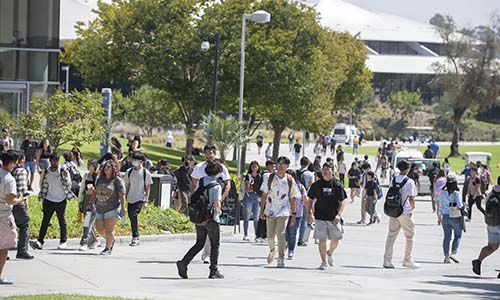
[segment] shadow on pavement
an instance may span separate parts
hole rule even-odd
[[[361,269],[376,269],[381,270],[379,269],[384,269],[381,265],[380,267],[370,266],[363,266],[355,265],[357,266],[351,265],[342,265],[344,266],[340,266],[344,268]]]
[[[185,279],[178,277],[165,277],[147,276],[143,276],[139,278],[141,279],[150,280],[185,280]],[[199,280],[203,279],[204,280],[209,278],[192,278],[190,277],[187,279],[192,280]]]
[[[71,252],[67,251],[69,252],[48,252],[49,254],[58,255],[75,256],[100,256],[99,252],[95,253],[83,252]]]
[[[139,261],[136,263],[145,264],[176,264],[177,261],[168,261],[152,260],[147,260],[143,261]]]
[[[448,287],[446,290],[434,289],[412,289],[408,291],[437,295],[444,295],[449,296],[451,295],[459,297],[470,297],[469,299],[499,300],[500,296],[500,283],[486,283],[480,282],[481,278],[475,277],[476,281],[472,282],[468,281],[451,281],[447,280],[439,281],[428,281],[422,282],[426,284],[431,284]],[[455,287],[463,289],[461,290],[449,291],[449,287]],[[472,279],[468,276],[465,276],[466,279]],[[463,278],[465,277],[457,276],[457,278]]]
[[[236,258],[245,259],[252,260],[256,260],[260,259],[264,260],[268,258],[266,257],[261,257],[245,256],[236,256]]]

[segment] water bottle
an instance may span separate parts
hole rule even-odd
[[[126,224],[126,219],[124,215],[120,212],[119,215],[118,215],[121,221],[121,223],[122,225]]]

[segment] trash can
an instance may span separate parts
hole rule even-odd
[[[159,174],[153,174],[152,177],[153,183],[151,187],[150,196],[150,202],[154,203],[155,206],[159,206],[164,209],[171,208],[175,208],[175,200],[173,194],[176,189],[176,179],[173,175]]]

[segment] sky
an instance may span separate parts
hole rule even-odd
[[[436,13],[447,14],[451,15],[460,26],[474,27],[480,25],[489,25],[492,12],[497,11],[500,13],[500,0],[344,0],[368,10],[393,14],[418,21],[427,23],[430,18]]]

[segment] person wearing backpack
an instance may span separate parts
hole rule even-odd
[[[257,227],[259,218],[260,206],[259,195],[260,197],[260,189],[262,182],[262,176],[260,172],[260,167],[257,161],[252,161],[249,166],[248,173],[244,177],[244,181],[241,183],[244,187],[244,196],[243,200],[244,208],[244,235],[243,240],[247,241],[249,240],[248,235],[249,220],[251,215],[253,215],[253,219],[254,233],[258,232],[257,231]],[[255,240],[257,241],[257,237]]]
[[[124,178],[124,180],[126,187],[127,211],[130,222],[132,234],[132,239],[129,245],[133,247],[140,245],[139,236],[138,217],[143,207],[147,207],[149,200],[151,188],[153,182],[151,174],[147,169],[143,167],[143,164],[146,159],[145,155],[141,153],[134,153],[133,155],[132,168],[126,171]]]
[[[82,177],[80,172],[78,168],[73,161],[74,157],[73,153],[69,151],[65,151],[63,155],[65,162],[62,164],[61,169],[66,169],[68,172],[70,176],[71,180],[71,190],[75,195],[79,195],[80,185],[82,181]]]
[[[191,213],[196,195],[203,195],[203,200],[201,196],[197,199],[203,203],[207,209],[208,214],[200,223],[195,224],[196,234],[196,241],[195,245],[191,247],[182,259],[176,262],[179,276],[184,279],[188,278],[187,272],[189,264],[198,253],[203,250],[208,237],[210,244],[210,270],[208,279],[223,279],[224,277],[218,270],[218,263],[220,240],[220,216],[222,212],[221,206],[222,200],[222,188],[217,181],[217,176],[223,172],[223,165],[213,160],[207,162],[204,172],[208,175],[203,177],[197,182],[197,186],[190,200],[190,218],[192,222]]]
[[[459,190],[456,177],[451,175],[446,177],[446,183],[445,187],[439,195],[439,201],[438,224],[441,224],[443,229],[444,235],[443,243],[444,263],[448,264],[452,261],[459,263],[457,256],[458,249],[460,242],[463,230],[461,221],[462,213],[461,211],[463,204]],[[450,244],[452,233],[453,230],[454,237],[452,245],[452,250],[450,256]]]
[[[390,217],[388,235],[386,240],[383,267],[390,269],[395,269],[392,263],[394,243],[402,228],[406,241],[405,253],[403,267],[410,268],[418,268],[419,266],[413,261],[412,257],[413,241],[415,233],[415,224],[412,213],[415,208],[415,198],[417,194],[415,182],[406,176],[410,169],[410,163],[406,160],[402,160],[396,166],[400,170],[400,174],[394,178],[390,184],[389,190],[386,195],[384,206],[384,213]]]
[[[270,174],[268,178],[265,178],[262,184],[261,189],[262,194],[261,199],[261,214],[262,218],[266,219],[267,227],[267,233],[269,252],[267,259],[268,265],[274,261],[276,250],[275,243],[276,235],[278,240],[278,257],[277,268],[285,268],[284,258],[286,242],[285,241],[285,233],[287,222],[294,227],[297,215],[295,199],[301,197],[294,180],[292,176],[286,173],[291,161],[286,156],[280,156],[277,161],[277,172]]]
[[[314,181],[314,174],[311,162],[306,155],[300,159],[300,164],[301,168],[296,172],[297,181],[299,181],[305,188],[307,192]],[[299,233],[298,241],[297,246],[307,246],[307,241],[304,240],[304,236],[307,226],[307,211],[308,210],[304,209],[300,220]]]
[[[335,264],[334,255],[334,251],[338,246],[339,240],[343,239],[342,216],[345,205],[344,200],[348,197],[341,183],[333,176],[334,166],[330,163],[324,163],[322,167],[322,178],[312,184],[309,190],[308,195],[310,204],[308,206],[308,223],[311,224],[315,220],[314,238],[319,240],[318,248],[321,260],[320,270],[326,270],[329,264],[332,268]],[[327,252],[327,240],[331,241]]]
[[[468,215],[466,221],[470,223],[472,216],[472,208],[475,202],[477,209],[484,215],[485,211],[482,207],[483,194],[481,190],[482,182],[481,178],[478,174],[478,169],[475,165],[470,168],[470,175],[467,186],[468,208]]]
[[[259,214],[259,218],[257,226],[256,237],[256,242],[259,243],[266,243],[267,241],[267,226],[265,218],[262,214]],[[269,160],[267,161],[266,162],[266,169],[262,172],[261,177],[262,175],[262,181],[267,181],[270,175],[276,172],[276,164],[273,160]],[[261,186],[262,188],[262,184],[261,182]]]
[[[485,221],[487,225],[488,239],[488,244],[482,248],[478,258],[472,261],[472,269],[475,274],[481,275],[481,265],[485,258],[489,256],[495,252],[500,246],[500,175],[497,179],[497,184],[493,187],[491,192],[487,196],[485,215]]]
[[[376,223],[380,223],[380,219],[376,211],[376,204],[378,200],[378,194],[379,185],[375,177],[375,173],[369,170],[366,175],[366,183],[364,186],[364,190],[363,194],[365,206],[365,211],[370,215],[370,219],[368,225]]]

